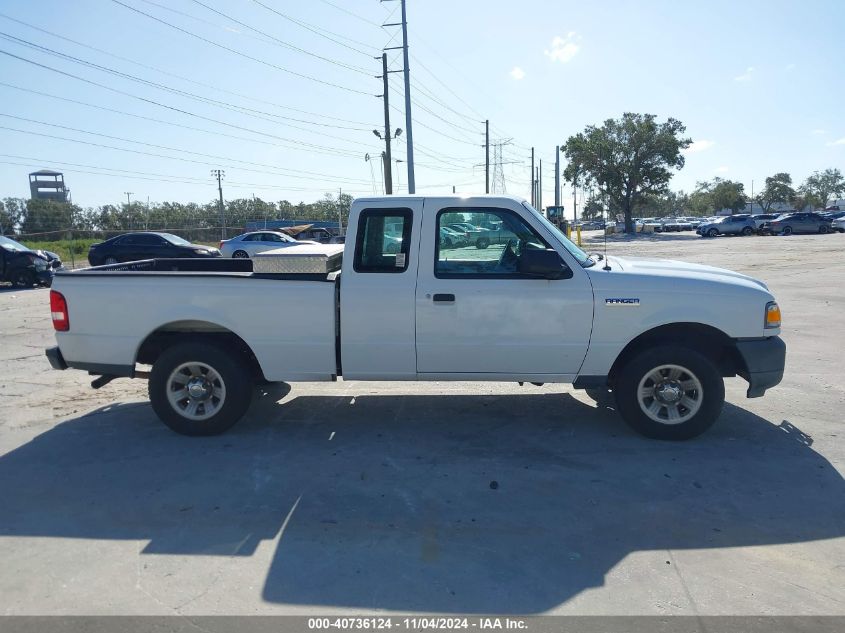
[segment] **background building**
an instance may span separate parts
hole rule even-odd
[[[32,199],[39,199],[52,200],[60,202],[67,202],[69,192],[65,185],[62,173],[49,170],[40,170],[29,174],[29,180],[31,196]]]

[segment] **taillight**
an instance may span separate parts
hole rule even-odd
[[[219,243],[218,249],[222,249],[224,243],[225,242],[221,241]]]
[[[67,303],[65,297],[60,293],[54,290],[50,290],[50,299],[51,315],[54,328],[57,331],[69,331],[69,321]]]

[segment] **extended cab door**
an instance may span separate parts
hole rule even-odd
[[[578,372],[588,348],[593,318],[593,292],[588,276],[554,231],[536,213],[514,201],[498,201],[494,207],[452,201],[439,204],[427,198],[422,227],[416,305],[417,370],[421,378],[456,377],[483,379],[569,380]],[[551,280],[520,272],[522,259],[527,250],[555,250],[568,268],[566,278]],[[470,246],[447,246],[437,239],[439,227],[463,221],[480,229]],[[492,227],[486,234],[482,227]]]
[[[345,250],[340,285],[340,331],[342,372],[345,379],[407,380],[416,378],[415,321],[415,292],[418,263],[418,247],[423,198],[358,199],[353,204]]]

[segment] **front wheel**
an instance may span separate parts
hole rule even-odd
[[[619,373],[614,385],[617,406],[624,420],[636,431],[647,437],[664,440],[686,440],[696,437],[711,427],[719,416],[724,402],[724,384],[722,376],[710,360],[695,350],[677,346],[661,346],[645,350],[627,362]]]
[[[150,400],[154,411],[167,426],[179,434],[191,436],[208,436],[223,433],[236,423],[246,412],[251,402],[252,390],[249,370],[233,351],[216,345],[198,342],[178,344],[166,350],[155,362],[152,369],[148,387]]]
[[[35,274],[30,270],[24,269],[17,272],[13,275],[11,280],[14,287],[23,288],[32,288],[35,284]]]
[[[744,236],[748,236],[752,235],[753,231],[754,230],[750,227],[744,227],[740,233]]]
[[[787,236],[789,236],[793,234],[793,230],[791,226],[787,226],[782,229],[782,235]]]
[[[830,228],[826,224],[822,224],[819,228],[819,233],[822,234],[826,234],[829,232]]]
[[[243,250],[236,250],[232,255],[233,258],[248,258],[249,256],[247,252]]]
[[[718,236],[719,232],[716,228],[712,228],[707,231],[707,236],[711,238],[716,238],[714,237]]]

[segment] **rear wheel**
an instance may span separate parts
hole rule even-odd
[[[793,234],[793,230],[791,226],[785,226],[782,230],[782,234],[786,236],[792,235]]]
[[[155,412],[162,421],[175,432],[191,436],[204,436],[220,434],[229,429],[245,414],[251,402],[252,390],[249,370],[234,352],[220,346],[198,342],[178,344],[166,350],[154,363],[148,386],[150,401]]]
[[[742,229],[741,234],[744,236],[748,236],[752,235],[753,231],[753,229],[752,228],[747,226]]]
[[[30,270],[23,269],[14,273],[11,279],[13,286],[21,288],[32,288],[35,284],[35,274]]]
[[[479,249],[485,249],[489,247],[490,243],[490,242],[489,238],[485,237],[481,237],[476,240],[476,248]]]
[[[236,250],[232,255],[233,258],[249,258],[249,256],[247,252],[242,250]]]
[[[118,261],[114,256],[110,256],[105,258],[103,262],[105,266],[106,265],[112,265],[118,263]]]
[[[821,224],[819,228],[819,233],[822,234],[827,234],[830,230],[827,224]]]
[[[724,382],[718,370],[708,358],[694,350],[678,346],[660,346],[643,351],[626,363],[619,373],[614,385],[614,392],[618,408],[624,420],[634,429],[646,437],[664,440],[685,440],[698,436],[713,425],[720,413],[724,402]]]
[[[719,232],[716,228],[712,228],[707,231],[707,236],[713,238],[717,236],[718,236]]]

